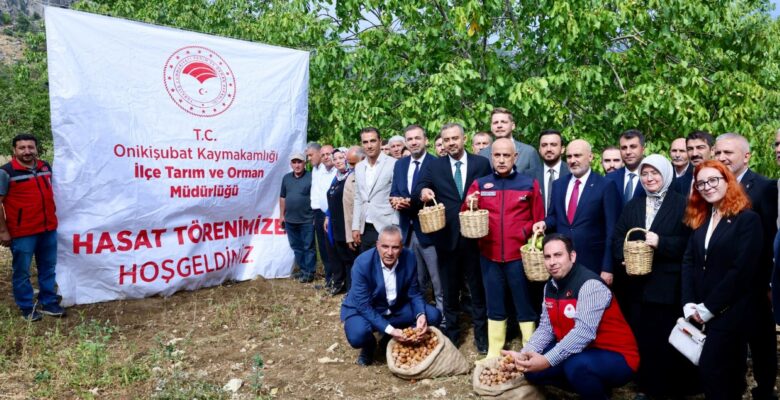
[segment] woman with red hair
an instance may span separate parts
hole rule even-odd
[[[693,229],[683,261],[682,291],[683,311],[685,317],[705,325],[706,340],[699,363],[699,372],[706,399],[741,399],[746,386],[747,335],[745,331],[751,318],[752,308],[751,283],[757,270],[762,243],[762,227],[759,215],[751,210],[750,201],[737,180],[727,167],[717,161],[710,160],[700,163],[694,170],[693,189],[683,221]]]

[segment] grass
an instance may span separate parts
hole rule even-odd
[[[149,349],[139,349],[138,345],[125,339],[118,328],[110,322],[86,318],[82,315],[72,315],[68,317],[79,321],[66,330],[63,322],[59,320],[52,326],[43,328],[39,323],[25,322],[7,305],[0,305],[0,377],[14,378],[19,386],[36,398],[78,397],[87,399],[102,398],[105,392],[120,393],[124,390],[137,393],[138,386],[148,387],[156,399],[224,399],[229,397],[218,384],[212,383],[200,376],[194,376],[186,370],[187,365],[184,351],[179,347],[190,344],[187,340],[176,342],[165,342],[159,337]],[[257,381],[262,386],[262,371]]]

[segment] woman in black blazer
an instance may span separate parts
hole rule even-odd
[[[718,161],[708,160],[698,165],[694,171],[694,188],[685,214],[685,223],[694,229],[683,260],[683,287],[682,296],[684,316],[704,325],[707,337],[700,359],[699,372],[706,399],[741,399],[746,386],[747,330],[753,308],[750,292],[751,284],[758,267],[762,244],[762,227],[759,215],[750,209],[750,202],[739,183],[729,169]]]
[[[681,264],[691,230],[682,222],[687,202],[685,197],[669,188],[674,175],[673,165],[665,157],[655,154],[645,158],[639,166],[640,181],[647,195],[634,197],[624,208],[615,228],[613,254],[617,261],[624,262],[623,251],[624,239],[631,228],[642,228],[650,231],[645,234],[638,232],[632,233],[628,240],[644,240],[654,249],[651,273],[641,276],[629,276],[622,273],[615,279],[621,307],[637,339],[641,361],[636,381],[638,389],[637,399],[653,396],[679,396],[695,393],[696,381],[690,382],[690,375],[696,375],[696,369],[668,343],[668,337],[678,317],[681,305]]]

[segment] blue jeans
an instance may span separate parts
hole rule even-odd
[[[315,273],[315,264],[316,256],[314,244],[314,227],[312,223],[292,223],[286,222],[285,226],[290,246],[294,252],[295,256],[295,261],[301,271],[301,275],[305,277],[312,277]]]
[[[25,310],[32,309],[35,304],[33,300],[34,294],[30,278],[30,269],[33,256],[35,257],[38,273],[38,279],[39,291],[38,300],[44,307],[56,305],[59,303],[55,288],[56,282],[55,273],[57,253],[57,235],[55,230],[12,239],[11,248],[13,257],[12,266],[13,271],[12,280],[14,299],[19,308]]]
[[[508,316],[505,305],[505,296],[507,288],[511,295],[518,322],[536,321],[537,317],[529,297],[528,285],[521,260],[502,263],[492,261],[480,255],[481,272],[485,289],[488,319],[498,321],[506,320]]]
[[[539,372],[525,374],[528,381],[535,385],[552,385],[567,390],[573,391],[583,399],[609,399],[611,389],[625,385],[633,378],[634,373],[621,354],[611,351],[586,347],[582,352],[572,355],[559,364]],[[549,345],[548,350],[554,347]]]

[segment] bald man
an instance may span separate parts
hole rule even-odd
[[[613,277],[612,248],[612,235],[615,223],[622,209],[622,200],[616,186],[590,168],[593,157],[591,145],[583,140],[574,140],[566,148],[566,158],[570,174],[562,177],[553,183],[550,208],[547,217],[533,226],[534,230],[560,233],[572,239],[577,255],[578,262],[600,275],[607,284],[611,285]]]
[[[777,215],[777,187],[774,182],[765,177],[750,170],[748,165],[751,157],[750,144],[746,138],[736,133],[725,133],[717,137],[713,150],[714,158],[727,166],[740,182],[751,201],[752,209],[760,215],[764,234],[759,271],[754,282],[754,324],[749,330],[749,345],[757,386],[751,390],[754,399],[768,399],[772,398],[778,370],[777,365],[777,342],[770,298],[770,282],[774,265],[772,245],[777,231],[776,223]]]
[[[523,344],[527,343],[534,331],[534,321],[539,317],[533,306],[540,299],[532,299],[529,294],[529,286],[523,271],[520,249],[532,235],[532,224],[544,218],[544,202],[537,180],[525,174],[518,174],[514,167],[518,156],[514,143],[508,137],[495,140],[491,147],[492,165],[495,173],[476,179],[469,188],[466,200],[461,209],[466,211],[473,200],[475,208],[489,210],[489,227],[487,236],[478,240],[480,255],[480,268],[487,298],[488,338],[488,349],[487,358],[498,357],[505,344],[505,336],[509,314],[505,302],[507,294],[511,295],[515,318],[519,323]]]

